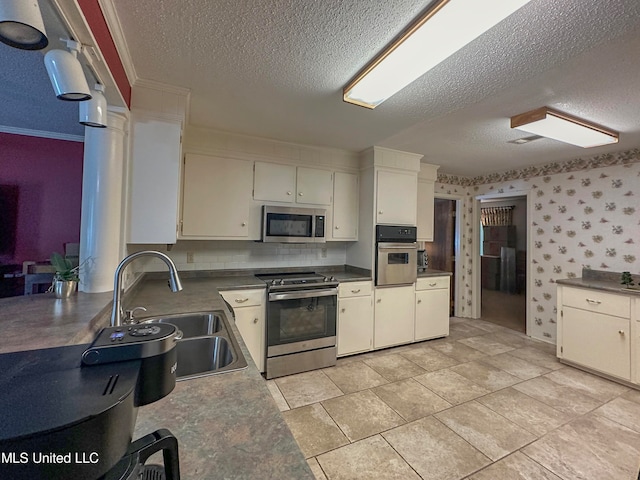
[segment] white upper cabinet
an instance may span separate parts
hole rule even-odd
[[[260,162],[255,162],[254,173],[254,187],[253,196],[254,200],[281,202],[291,203],[295,201],[296,171],[296,166],[275,164]]]
[[[334,177],[333,211],[332,220],[332,227],[330,237],[334,240],[358,240],[358,198],[359,194],[358,185],[358,176],[355,174],[335,172]]]
[[[427,164],[421,164],[421,168],[418,179],[417,204],[417,241],[433,241],[434,223],[434,185],[437,178],[437,170],[440,166]]]
[[[177,222],[180,168],[180,160],[182,121],[177,117],[167,115],[132,112],[130,189],[129,206],[128,243],[151,244],[172,244],[176,242],[177,234]]]
[[[416,173],[410,172],[396,172],[381,170],[377,172],[376,195],[376,224],[404,225],[416,226],[417,210],[417,177]]]
[[[255,162],[253,199],[259,201],[308,204],[313,205],[330,205],[332,200],[333,182],[331,171],[311,168],[261,162]]]
[[[253,183],[252,169],[253,165],[251,161],[224,158],[222,157],[188,154],[185,158],[183,178],[182,238],[203,238],[240,239],[249,237],[249,226],[252,203],[251,194]]]

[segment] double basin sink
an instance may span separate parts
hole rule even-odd
[[[175,325],[183,334],[182,339],[177,342],[177,366],[176,375],[178,381],[210,375],[239,370],[247,367],[247,363],[224,314],[215,311],[209,312],[175,314],[142,319],[142,323],[169,323]]]

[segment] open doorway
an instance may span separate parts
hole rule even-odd
[[[527,260],[527,196],[505,198],[481,199],[480,204],[481,213],[480,218],[481,313],[482,319],[526,334],[526,298]]]

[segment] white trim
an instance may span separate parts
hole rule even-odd
[[[509,192],[478,195],[474,197],[473,228],[474,228],[473,243],[473,276],[472,281],[473,287],[473,291],[479,293],[474,295],[472,310],[473,318],[479,318],[481,314],[481,282],[480,259],[480,234],[479,230],[480,220],[480,200],[496,199],[508,197],[526,197],[527,207],[527,246],[526,269],[526,294],[529,295],[531,291],[532,274],[531,267],[532,245],[532,229],[530,226],[530,220],[532,217],[532,201],[531,190],[515,190]],[[527,299],[526,304],[526,329],[525,334],[531,337],[532,305]]]
[[[84,136],[73,135],[55,132],[51,132],[29,129],[20,128],[2,125],[0,125],[0,132],[4,133],[28,136],[61,140],[80,142],[84,142],[85,140]]]
[[[105,21],[110,32],[115,46],[130,84],[132,87],[139,79],[128,48],[125,38],[121,23],[112,0],[97,0],[102,11]]]
[[[460,194],[455,194],[441,193],[435,192],[434,198],[453,200],[456,202],[455,235],[455,245],[454,252],[455,258],[454,287],[454,315],[459,318],[461,313],[463,290],[462,276],[463,268],[463,263],[461,254],[462,238],[462,226],[463,206],[464,196]]]
[[[164,92],[172,93],[178,95],[189,96],[191,91],[190,89],[173,85],[163,83],[153,80],[137,78],[135,82],[132,86],[137,87],[141,87],[158,90]]]

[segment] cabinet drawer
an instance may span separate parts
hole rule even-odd
[[[630,318],[630,298],[626,296],[613,294],[589,289],[569,288],[563,287],[562,300],[563,305],[572,307],[592,312],[599,313],[626,318]]]
[[[450,285],[450,276],[444,276],[442,277],[432,277],[418,278],[417,280],[415,290],[422,290],[437,289],[448,288]]]
[[[230,304],[232,308],[261,305],[265,295],[265,289],[257,289],[255,290],[244,290],[224,291],[220,291],[221,296]]]
[[[340,298],[345,298],[359,296],[367,296],[371,295],[372,291],[372,281],[365,281],[363,282],[344,282],[340,283],[338,289]]]

